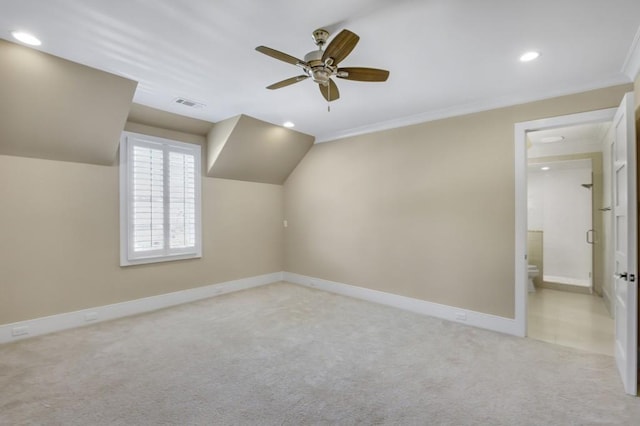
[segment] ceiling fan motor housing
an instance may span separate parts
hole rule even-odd
[[[321,50],[315,50],[305,54],[304,61],[309,65],[304,69],[311,78],[317,83],[326,84],[331,76],[335,74],[335,68],[322,61],[323,51]]]

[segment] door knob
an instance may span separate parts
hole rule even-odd
[[[613,275],[617,278],[624,279],[626,281],[628,276],[626,272],[624,273],[616,273]]]

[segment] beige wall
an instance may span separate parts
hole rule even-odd
[[[631,84],[437,121],[315,145],[285,183],[285,217],[290,225],[285,232],[285,270],[297,273],[506,317],[514,317],[514,248],[515,244],[514,157],[514,123],[548,117],[617,106],[624,93],[633,89]]]
[[[0,324],[71,311],[284,270],[494,314],[513,317],[513,257],[514,241],[513,122],[616,106],[629,85],[385,131],[314,146],[283,187],[279,186],[203,177],[203,233],[204,255],[202,259],[129,267],[119,267],[118,167],[8,156],[0,156],[0,221],[3,233],[0,242]],[[128,123],[126,129],[204,145],[205,137]],[[281,224],[284,216],[290,223],[284,235]]]
[[[635,80],[634,87],[635,100],[636,108],[636,119],[639,120],[640,118],[640,72]],[[639,133],[638,131],[637,134]]]
[[[119,203],[117,166],[104,166],[7,156],[0,156],[0,221],[2,228],[0,243],[0,324],[7,323],[119,302],[257,275],[281,271],[283,267],[283,239],[282,228],[283,190],[281,186],[208,178],[202,178],[203,259],[125,267],[119,267]],[[189,142],[200,142],[203,137],[156,129],[150,132],[160,136],[173,136]],[[128,130],[151,130],[146,127],[130,124]]]

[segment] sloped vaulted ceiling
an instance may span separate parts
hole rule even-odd
[[[116,158],[121,134],[127,121],[172,130],[207,136],[207,176],[275,184],[282,184],[313,144],[315,137],[242,115],[215,124],[173,114],[132,103],[137,82],[9,42],[0,39],[0,154],[103,165],[113,165]]]
[[[244,115],[239,115],[214,124],[209,122],[167,112],[134,103],[130,110],[126,129],[135,132],[145,133],[150,132],[160,132],[150,134],[162,137],[173,138],[162,131],[171,131],[202,138],[206,141],[203,152],[206,175],[210,177],[273,184],[282,184],[315,142],[312,136],[288,129]],[[198,144],[194,139],[190,140],[177,139]]]
[[[208,135],[207,176],[272,184],[282,184],[312,146],[315,138],[309,135],[262,121],[245,115],[241,115],[216,123]]]
[[[131,106],[127,120],[131,122],[173,131],[176,131],[206,137],[213,125],[213,123],[206,121],[192,118],[134,103]]]
[[[137,82],[12,43],[0,39],[0,154],[105,165],[112,165],[116,157],[120,136],[125,124]]]

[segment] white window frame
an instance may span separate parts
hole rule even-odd
[[[125,266],[198,258],[202,258],[201,196],[201,145],[187,143],[131,132],[122,132],[120,148],[120,265]],[[133,222],[131,218],[133,210],[131,196],[131,192],[133,181],[133,174],[131,168],[131,164],[128,160],[131,155],[134,146],[152,146],[163,149],[166,166],[169,152],[182,152],[194,155],[195,159],[195,243],[194,247],[175,249],[171,249],[166,243],[163,249],[133,253]],[[164,212],[168,215],[168,197],[164,197]],[[165,243],[168,231],[165,219]],[[168,177],[165,173],[165,182]]]

